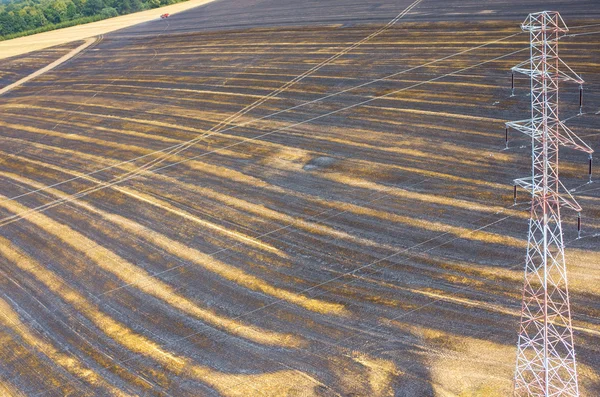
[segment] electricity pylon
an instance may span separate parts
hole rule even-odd
[[[558,111],[559,82],[567,81],[582,85],[584,81],[558,57],[558,40],[568,29],[558,12],[543,12],[530,14],[521,26],[523,30],[530,32],[530,59],[512,68],[513,72],[527,74],[531,80],[531,119],[507,123],[506,126],[524,133],[531,137],[532,147],[532,177],[514,180],[516,184],[530,191],[532,198],[525,269],[525,276],[514,385],[514,396],[552,397],[557,396],[579,396],[575,354],[568,291],[560,208],[564,206],[579,212],[581,208],[559,180],[558,169],[559,145],[583,151],[590,154],[594,151],[560,121]]]

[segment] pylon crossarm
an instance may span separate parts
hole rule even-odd
[[[567,147],[584,152],[590,154],[594,153],[594,150],[582,140],[568,127],[560,120],[558,123],[561,131],[558,135],[558,140],[561,145]]]
[[[533,119],[509,122],[505,124],[507,128],[511,128],[515,130],[531,137],[538,141],[539,141],[543,134],[537,126],[543,121],[539,118]]]
[[[552,79],[563,82],[571,82],[579,85],[584,84],[584,80],[580,77],[576,75],[573,76],[565,73],[553,66],[548,66],[545,72],[535,69],[532,70],[530,67],[524,67],[514,66],[511,70],[515,72],[529,76],[538,79],[544,78],[547,79]],[[560,59],[559,62],[563,62]]]
[[[550,192],[548,197],[552,197],[552,201],[560,203],[561,206],[568,208],[576,212],[582,211],[582,209],[575,199],[562,184],[559,180],[559,183],[562,189],[562,193]],[[514,184],[526,190],[532,194],[532,196],[536,196],[541,197],[545,190],[541,187],[540,183],[532,183],[533,177],[526,177],[513,180]]]
[[[563,75],[568,76],[568,80],[562,80],[565,81],[572,81],[580,85],[584,84],[585,82],[576,72],[565,63],[562,59],[558,58],[559,62],[562,67],[567,68],[570,74],[571,75],[561,72],[563,71],[558,71]]]
[[[567,189],[559,179],[558,181],[560,191],[561,190],[559,194],[557,194],[558,197],[562,206],[572,209],[573,211],[580,212],[583,210],[576,200]]]
[[[559,125],[561,132],[557,137],[558,143],[563,146],[590,154],[594,153],[594,150],[582,140],[568,127],[563,122],[559,121],[556,123]],[[525,134],[539,141],[542,135],[542,134],[538,125],[543,121],[540,117],[533,119],[522,120],[516,121],[506,122],[505,126]]]
[[[505,125],[507,128],[511,128],[517,131],[521,132],[530,136],[532,135],[532,131],[534,128],[533,126],[534,122],[531,118],[526,120],[522,120],[506,122]]]
[[[518,64],[511,68],[511,71],[520,73],[528,75],[530,75],[531,71],[530,64],[530,60],[528,60]]]
[[[539,188],[539,182],[535,183],[534,182],[534,178],[532,177],[523,177],[525,178],[521,178],[515,179],[513,180],[514,184],[530,192],[534,195],[541,193],[544,190]]]
[[[511,70],[514,72],[526,75],[531,77],[533,74],[533,73],[530,68],[518,67],[513,67]]]
[[[576,201],[575,202],[573,198],[569,193],[568,198],[562,195],[557,195],[559,200],[561,204],[561,206],[568,208],[576,212],[582,212],[582,208]]]

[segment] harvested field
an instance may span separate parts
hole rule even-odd
[[[509,150],[504,150],[504,121],[528,117],[528,80],[519,77],[515,97],[510,97],[510,67],[528,57],[528,36],[518,29],[527,12],[539,10],[541,2],[510,2],[494,7],[483,2],[445,2],[444,12],[433,15],[438,1],[423,1],[391,27],[381,30],[389,20],[411,4],[407,1],[367,2],[230,1],[224,0],[171,17],[168,30],[157,21],[116,32],[63,65],[0,97],[0,363],[0,394],[36,396],[95,395],[224,396],[506,396],[511,392],[530,199],[524,191],[513,207],[512,179],[530,174],[529,141],[523,136],[511,135]],[[584,232],[577,240],[576,213],[563,213],[571,299],[582,396],[600,395],[600,183],[587,184],[587,158],[579,152],[562,150],[562,179],[583,206]],[[562,87],[562,113],[568,124],[595,149],[600,149],[600,12],[591,0],[569,8],[555,2],[574,35],[560,42],[563,59],[586,80],[584,115],[577,117],[578,87]]]
[[[30,53],[26,55],[4,59],[0,67],[0,89],[13,83],[29,75],[51,63],[68,53],[83,43],[83,41],[78,41],[53,47],[43,50]]]

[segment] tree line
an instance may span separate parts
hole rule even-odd
[[[94,21],[174,3],[185,0],[0,0],[0,40],[7,39],[40,32]]]

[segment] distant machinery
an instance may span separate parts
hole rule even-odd
[[[559,180],[558,167],[559,145],[582,151],[591,155],[594,151],[578,137],[559,119],[558,104],[559,82],[572,82],[580,85],[580,114],[582,105],[582,79],[559,58],[558,51],[558,39],[569,30],[558,12],[546,11],[530,14],[521,26],[524,31],[530,32],[530,59],[512,68],[512,87],[514,96],[514,72],[526,74],[531,78],[531,119],[506,123],[506,140],[509,127],[532,137],[532,176],[515,180],[515,184],[531,191],[532,198],[525,269],[521,317],[517,351],[514,391],[515,396],[556,397],[579,396],[575,352],[574,347],[560,211],[562,205],[579,213],[582,209]],[[590,179],[591,183],[591,163],[590,159]]]

